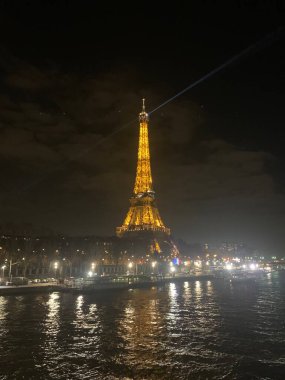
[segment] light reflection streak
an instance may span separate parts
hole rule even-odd
[[[7,314],[8,314],[6,309],[7,301],[7,297],[0,297],[0,324],[3,321],[5,321]]]
[[[202,294],[201,283],[200,281],[196,281],[195,284],[195,294],[197,298],[200,298]]]
[[[154,350],[157,345],[157,339],[161,332],[162,317],[158,309],[159,303],[157,299],[157,294],[155,291],[154,298],[147,299],[144,294],[137,291],[135,300],[133,299],[129,300],[124,309],[124,317],[120,320],[118,332],[120,337],[124,342],[123,346],[128,353],[124,360],[125,361],[136,363],[149,359],[149,351],[150,349]]]
[[[93,337],[97,342],[99,339],[99,334],[102,330],[101,327],[98,313],[98,309],[96,304],[86,304],[87,312],[84,312],[84,308],[85,302],[84,296],[80,295],[75,299],[75,318],[73,324],[79,333],[81,329],[89,330],[89,334],[93,336]],[[78,336],[73,339],[80,340],[80,336]]]
[[[76,318],[78,319],[82,319],[80,318],[84,317],[82,307],[84,303],[84,299],[82,295],[79,295],[76,300],[75,305],[76,303]]]
[[[175,315],[177,311],[178,306],[177,301],[177,291],[176,284],[174,283],[170,283],[169,286],[169,291],[170,309],[170,316],[175,319]]]
[[[1,341],[8,331],[5,327],[7,323],[8,318],[7,305],[8,300],[7,297],[0,297],[0,336],[0,343]]]
[[[55,292],[50,294],[49,299],[47,303],[48,308],[48,312],[47,317],[45,321],[46,333],[51,336],[55,336],[58,334],[59,330],[59,318],[60,298],[60,294]]]
[[[43,348],[44,356],[46,359],[50,357],[50,353],[56,350],[58,346],[57,337],[60,331],[60,320],[59,316],[60,302],[60,294],[55,292],[54,292],[49,295],[48,303],[47,301],[46,305],[48,310],[47,311],[46,319],[44,321],[44,334],[47,336],[44,340]]]
[[[122,327],[123,325],[129,337],[132,333],[134,328],[134,322],[135,310],[131,300],[125,308],[124,313],[125,316],[122,321]]]
[[[184,289],[188,289],[189,287],[189,283],[190,282],[186,281],[184,283]]]
[[[176,299],[177,295],[176,284],[174,283],[170,283],[169,288],[169,292],[170,300],[173,301]]]
[[[170,331],[175,327],[178,322],[179,310],[179,306],[177,302],[177,294],[178,296],[176,285],[175,283],[170,283],[169,285],[169,289],[168,293],[169,297],[169,310],[166,316],[166,320],[168,329]]]
[[[184,296],[185,300],[189,301],[190,295],[191,297],[191,292],[190,285],[188,281],[185,281],[184,284]]]
[[[284,308],[284,289],[273,274],[273,286],[269,285],[266,279],[261,281],[258,287],[236,286],[233,297],[229,292],[229,284],[225,282],[211,281],[189,281],[178,284],[169,284],[157,290],[141,289],[119,296],[112,296],[108,299],[85,295],[81,298],[76,295],[58,294],[19,298],[9,297],[0,298],[0,326],[7,329],[0,342],[2,349],[2,361],[6,360],[11,370],[20,371],[13,362],[16,358],[20,364],[25,362],[23,373],[10,375],[15,379],[22,376],[28,379],[32,368],[38,368],[39,378],[65,379],[80,378],[92,379],[109,378],[110,372],[116,378],[184,378],[209,375],[210,378],[221,378],[233,373],[232,368],[240,359],[240,353],[243,349],[247,355],[259,361],[258,352],[255,356],[252,344],[259,344],[273,364],[279,360],[279,351],[273,352],[279,345],[281,349],[284,339],[282,312]],[[55,319],[59,320],[59,333],[56,337],[42,330],[43,325],[52,324]],[[17,302],[23,303],[25,313],[17,315]],[[19,351],[16,342],[30,349]],[[28,321],[24,330],[20,331],[24,321]],[[7,311],[6,321],[2,320]]]
[[[206,283],[207,293],[208,296],[212,296],[213,294],[213,285],[211,281],[207,281]]]

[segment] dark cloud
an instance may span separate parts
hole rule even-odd
[[[240,12],[234,21],[213,17],[214,11],[204,4],[191,6],[201,11],[189,13],[185,19],[174,8],[166,23],[160,9],[149,12],[146,6],[134,20],[121,20],[113,9],[106,25],[100,12],[86,12],[78,25],[74,23],[77,13],[67,18],[69,10],[55,12],[52,6],[45,9],[40,23],[31,10],[24,21],[17,13],[17,36],[12,33],[6,36],[6,48],[1,48],[0,61],[1,72],[0,85],[0,166],[3,182],[0,191],[2,221],[14,220],[48,226],[55,230],[73,234],[113,234],[116,226],[121,224],[129,205],[128,200],[133,188],[136,164],[138,129],[138,114],[142,97],[146,97],[148,110],[153,109],[187,85],[267,32],[252,31],[252,21],[241,26]],[[270,65],[259,55],[245,70],[243,65],[232,67],[232,77],[217,77],[172,102],[151,115],[150,122],[151,153],[154,184],[162,217],[177,236],[192,242],[198,241],[244,240],[250,244],[270,249],[285,243],[281,227],[284,223],[284,197],[281,184],[282,149],[279,139],[271,137],[274,126],[282,122],[279,110],[280,98],[272,93],[273,83],[282,83],[278,64]],[[148,28],[141,28],[137,17],[147,17]],[[14,18],[6,20],[2,20],[6,26],[16,25]],[[272,48],[270,58],[278,53]],[[136,42],[131,41],[131,34],[136,36]],[[264,25],[261,17],[257,25]],[[275,74],[266,78],[269,71]]]

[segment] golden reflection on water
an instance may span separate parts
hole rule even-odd
[[[259,353],[255,354],[255,346],[263,344],[261,348],[272,362],[272,368],[281,358],[284,339],[283,327],[284,291],[273,274],[272,279],[262,280],[258,286],[235,286],[233,296],[228,283],[215,281],[188,281],[176,284],[172,283],[153,289],[140,289],[129,292],[125,291],[106,295],[74,295],[53,293],[49,295],[17,297],[0,297],[0,349],[0,373],[6,365],[6,378],[71,379],[132,379],[158,379],[233,378],[232,368],[240,367],[241,356],[239,352],[244,352],[247,365],[249,357],[255,359],[258,367],[260,360]],[[248,373],[241,370],[239,378],[247,377]],[[19,346],[28,348],[20,350]]]
[[[136,292],[135,296],[129,299],[124,309],[124,313],[119,323],[119,329],[118,331],[120,336],[124,341],[124,346],[128,353],[128,361],[141,362],[141,363],[149,357],[149,350],[153,349],[157,344],[157,338],[160,334],[161,318],[161,314],[158,309],[159,305],[159,302],[157,298],[157,289],[153,289],[150,297],[149,292],[146,293],[140,290]]]

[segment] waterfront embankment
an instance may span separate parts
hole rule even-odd
[[[19,295],[39,293],[48,293],[56,291],[61,292],[70,292],[75,293],[94,292],[106,290],[118,290],[117,286],[100,287],[96,288],[88,289],[72,287],[68,287],[64,285],[60,284],[50,283],[45,283],[43,284],[22,285],[16,286],[0,286],[0,296],[11,295]],[[208,274],[206,275],[193,275],[183,276],[165,277],[158,280],[146,281],[141,281],[134,283],[128,283],[120,289],[144,288],[147,287],[158,286],[166,284],[172,282],[176,283],[186,281],[209,280],[214,278],[214,276]]]

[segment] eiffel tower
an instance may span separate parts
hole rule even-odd
[[[161,244],[168,243],[171,249],[171,256],[177,256],[179,253],[175,245],[170,239],[170,229],[165,226],[160,216],[155,200],[155,193],[153,188],[150,159],[149,141],[148,134],[148,127],[149,117],[145,110],[145,99],[143,99],[142,111],[139,115],[139,123],[140,127],[137,165],[135,182],[132,196],[130,199],[130,208],[121,227],[117,227],[116,232],[118,237],[146,237],[150,240],[149,249],[150,253],[156,252],[161,253]]]

